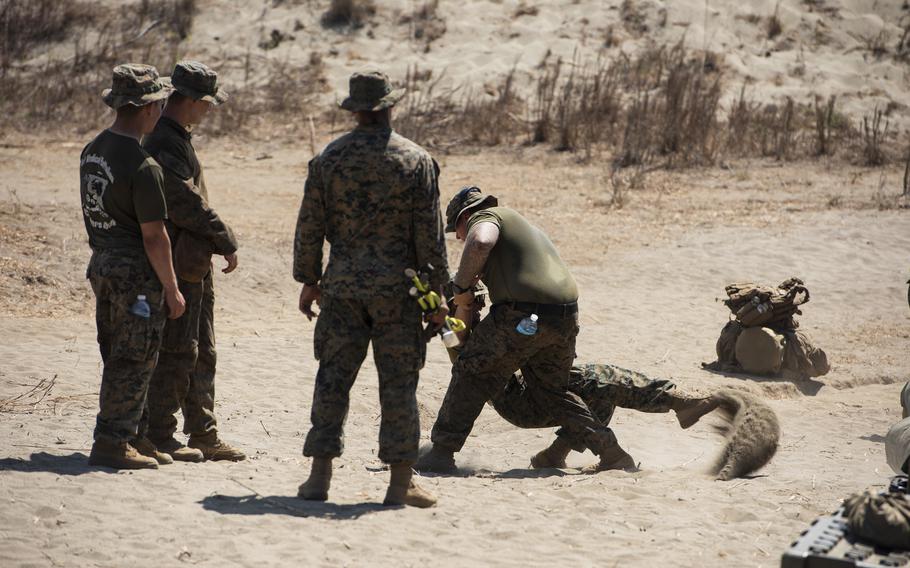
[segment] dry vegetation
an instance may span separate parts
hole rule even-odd
[[[673,167],[715,164],[726,158],[761,156],[784,160],[840,154],[853,164],[880,165],[898,158],[889,153],[896,132],[888,127],[889,107],[853,123],[837,111],[837,98],[803,105],[789,98],[772,103],[752,101],[747,84],[731,85],[724,75],[722,55],[692,50],[682,42],[672,46],[652,44],[634,55],[600,56],[593,60],[575,56],[570,60],[548,56],[529,74],[513,71],[483,86],[469,85],[445,87],[444,76],[412,67],[404,82],[410,94],[398,110],[397,128],[424,145],[444,150],[452,147],[506,145],[547,145],[557,151],[573,152],[585,160],[608,155],[613,168],[649,165]],[[51,127],[94,129],[107,111],[96,100],[114,65],[127,59],[149,62],[165,73],[181,55],[181,42],[192,29],[197,0],[135,0],[112,11],[88,1],[8,0],[0,6],[0,102],[12,128],[23,131]],[[322,56],[315,51],[304,66],[270,53],[290,35],[274,29],[255,49],[218,65],[240,71],[243,78],[232,86],[232,102],[221,109],[211,127],[213,134],[261,133],[289,123],[288,116],[332,126],[338,117],[312,103],[328,88]],[[427,49],[447,30],[436,0],[420,0],[396,22],[409,28],[409,37]],[[363,27],[377,13],[373,0],[331,0],[321,19],[323,25],[343,31]],[[627,33],[636,37],[648,31],[648,20],[637,3],[627,0],[620,5],[619,19]],[[766,31],[769,38],[782,33],[776,6]],[[537,13],[529,3],[520,3],[514,17],[533,17]],[[876,55],[887,42],[879,36],[869,39],[869,51]],[[730,104],[722,104],[724,93],[740,92]],[[906,52],[907,32],[894,52]],[[296,0],[272,0],[275,5]],[[55,45],[53,55],[43,47]]]
[[[517,78],[514,71],[502,78],[497,87],[481,91],[467,87],[440,90],[441,79],[415,70],[409,73],[406,83],[411,96],[404,102],[397,124],[402,131],[425,145],[445,148],[458,145],[547,144],[557,151],[577,152],[582,160],[609,153],[616,168],[655,163],[669,167],[712,165],[725,158],[763,156],[785,161],[840,152],[850,162],[873,166],[891,161],[885,141],[892,137],[885,112],[877,110],[856,125],[836,110],[837,97],[803,106],[788,98],[778,104],[754,102],[744,84],[728,109],[720,101],[727,87],[719,55],[689,50],[682,42],[672,47],[654,45],[636,55],[586,62],[579,59],[544,61],[530,79],[537,89],[525,100],[515,90]]]
[[[179,43],[189,34],[196,9],[196,0],[141,0],[112,10],[89,2],[61,2],[57,0],[7,0],[0,13],[0,48],[0,109],[10,120],[13,128],[27,129],[38,124],[53,126],[80,122],[94,124],[99,114],[106,111],[98,106],[99,86],[109,84],[111,69],[118,63],[133,60],[147,62],[162,70],[171,68],[177,59]],[[72,50],[68,55],[26,58],[37,47],[61,39],[71,39]]]

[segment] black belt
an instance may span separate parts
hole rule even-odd
[[[578,313],[578,304],[575,302],[564,304],[547,304],[524,302],[503,302],[493,305],[494,309],[499,307],[506,306],[519,311],[536,314],[542,317],[568,317]]]

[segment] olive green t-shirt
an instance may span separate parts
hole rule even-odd
[[[105,130],[84,148],[80,161],[80,186],[82,210],[90,245],[93,250],[120,248],[143,248],[140,224],[166,219],[167,213],[166,204],[163,192],[163,173],[159,165],[142,148],[137,140]]]
[[[484,269],[483,281],[489,289],[491,304],[507,302],[525,302],[545,304],[564,304],[577,301],[578,293],[575,281],[550,240],[544,232],[530,223],[516,211],[505,207],[493,207],[476,212],[468,219],[468,231],[481,222],[491,222],[500,229],[498,241],[491,251]]]

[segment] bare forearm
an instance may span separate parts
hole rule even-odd
[[[465,247],[460,261],[459,268],[454,278],[454,283],[461,288],[469,288],[475,280],[482,272],[490,253],[491,248],[483,245],[469,242]]]
[[[143,242],[146,253],[152,267],[162,284],[164,290],[173,290],[177,288],[177,282],[172,260],[170,240],[166,232],[162,231],[161,233],[144,237]]]

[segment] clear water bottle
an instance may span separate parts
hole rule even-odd
[[[535,335],[538,329],[538,314],[532,314],[524,318],[520,321],[516,328],[517,332],[524,335],[529,336]]]
[[[442,328],[444,329],[440,332],[442,340],[446,348],[454,348],[460,346],[460,340],[454,332],[446,328]]]
[[[130,312],[135,315],[146,319],[150,318],[151,312],[150,306],[148,303],[145,295],[138,295],[135,303],[130,307]]]

